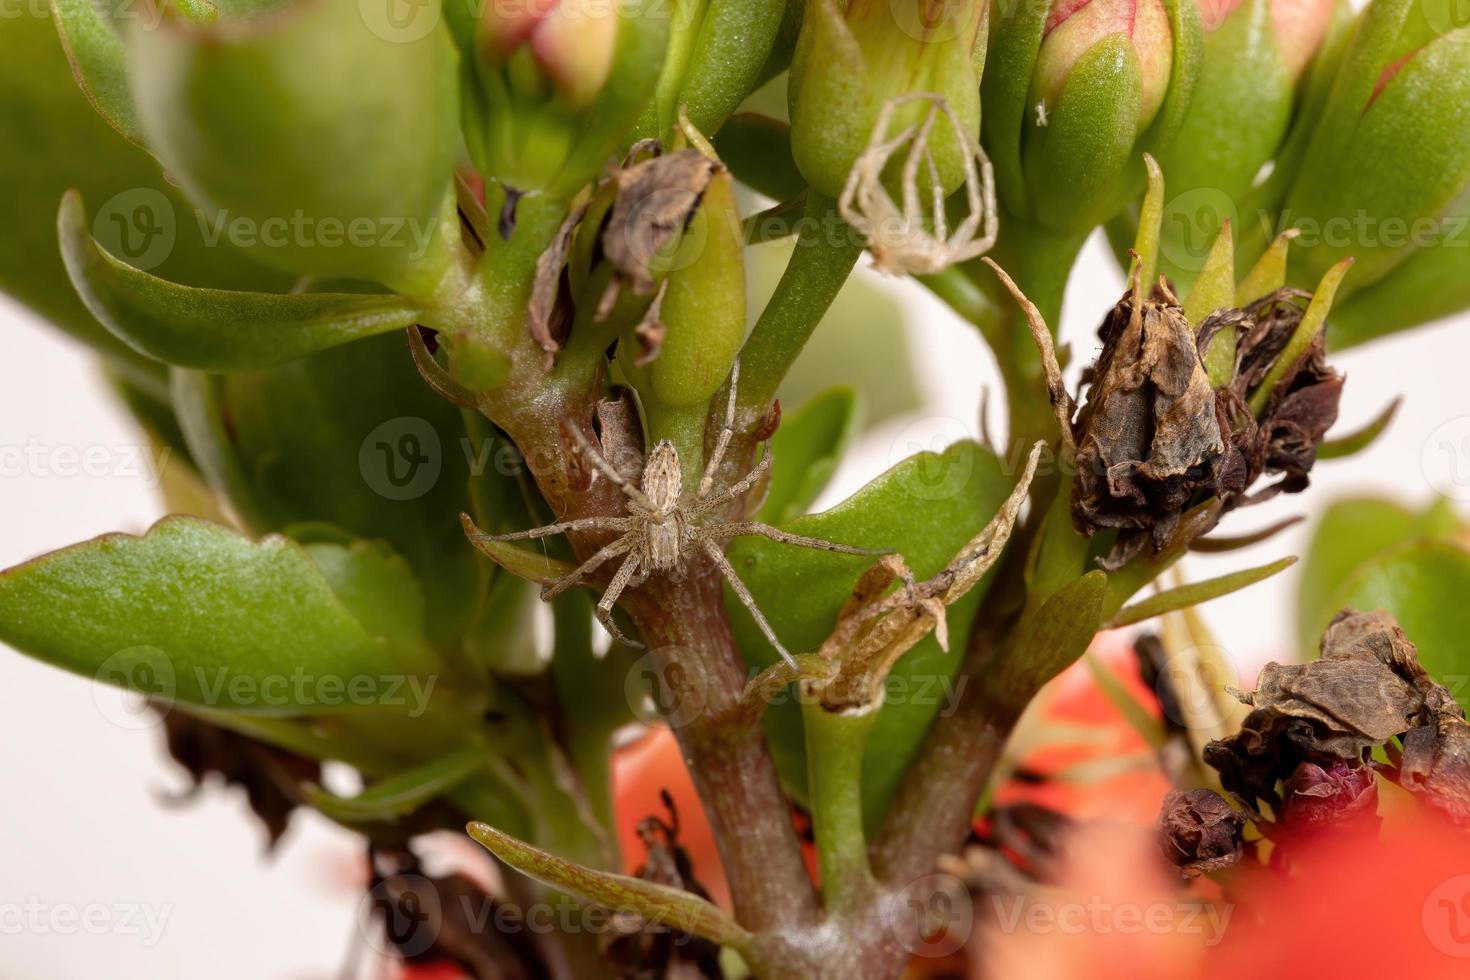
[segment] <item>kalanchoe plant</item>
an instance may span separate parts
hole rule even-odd
[[[1305,489],[1318,462],[1366,446],[1387,422],[1331,440],[1344,382],[1328,351],[1465,305],[1462,276],[1440,288],[1449,246],[1303,242],[1215,221],[1198,263],[1181,262],[1165,173],[1180,172],[1180,198],[1215,176],[1231,204],[1325,223],[1347,212],[1449,218],[1465,210],[1463,79],[1470,45],[1441,17],[1426,33],[1400,0],[1376,0],[1352,27],[1327,4],[1251,1],[1201,12],[1192,0],[933,4],[922,0],[434,1],[386,18],[351,0],[245,4],[159,3],[152,19],[125,18],[84,0],[53,0],[54,35],[29,23],[0,165],[59,209],[40,223],[21,213],[0,254],[46,251],[55,261],[0,272],[0,285],[97,348],[134,418],[172,455],[166,518],[142,535],[112,534],[44,555],[0,575],[0,639],[28,657],[148,696],[184,769],[243,787],[274,843],[304,806],[364,838],[376,945],[411,966],[446,965],[473,977],[900,977],[952,939],[988,969],[986,931],[946,913],[960,897],[1060,887],[1081,822],[1037,804],[1001,802],[1038,692],[1082,659],[1098,632],[1165,617],[1164,639],[1138,643],[1158,704],[1144,704],[1087,659],[1173,784],[1157,828],[1172,877],[1229,874],[1251,860],[1291,868],[1294,840],[1377,831],[1380,778],[1462,828],[1469,818],[1470,725],[1439,680],[1446,644],[1399,584],[1470,579],[1453,520],[1396,514],[1382,520],[1433,555],[1353,552],[1353,575],[1314,553],[1304,627],[1323,634],[1321,660],[1263,670],[1247,708],[1229,698],[1216,659],[1189,647],[1187,675],[1207,690],[1200,725],[1178,719],[1178,633],[1201,630],[1190,608],[1278,574],[1293,558],[1190,583],[1173,575],[1183,555],[1259,543],[1280,527],[1232,538],[1217,529],[1245,504]],[[967,440],[900,459],[829,510],[810,513],[858,426],[855,393],[838,388],[789,406],[790,375],[865,249],[882,272],[917,279],[978,329],[1000,364],[1011,439],[1003,449]],[[1129,282],[1123,298],[1088,297],[1101,328],[1074,399],[1054,330],[1077,249],[1102,222],[1127,239]],[[612,786],[613,748],[654,731],[676,740],[716,852],[686,846],[692,807],[619,815]],[[468,829],[497,874],[429,874],[421,860],[423,834]],[[795,238],[773,295],[754,303],[745,289],[754,245]],[[524,930],[546,906],[610,909],[605,929]],[[49,128],[81,134],[109,180],[35,133],[34,101]],[[363,789],[345,797],[322,785],[328,762],[356,770]],[[1388,605],[1426,636],[1424,661],[1388,612],[1334,612]]]

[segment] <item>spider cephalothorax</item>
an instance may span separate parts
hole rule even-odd
[[[683,578],[690,555],[705,555],[727,580],[771,644],[787,662],[795,664],[724,554],[722,543],[738,536],[760,535],[782,543],[849,554],[874,556],[886,553],[784,532],[759,521],[704,521],[707,517],[749,491],[772,466],[769,451],[744,478],[716,492],[714,481],[733,434],[738,362],[732,374],[724,423],[694,495],[684,493],[680,458],[672,442],[661,440],[647,456],[639,486],[635,486],[605,460],[578,428],[571,431],[581,450],[603,476],[617,486],[626,497],[626,516],[581,518],[523,531],[481,537],[495,541],[525,540],[578,531],[609,532],[619,535],[569,574],[542,589],[542,599],[549,600],[584,580],[590,573],[615,558],[621,561],[596,608],[599,619],[618,642],[638,646],[621,632],[610,613],[624,590],[640,586],[656,573],[676,582]]]

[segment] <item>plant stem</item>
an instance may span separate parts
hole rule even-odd
[[[835,201],[811,189],[808,193],[802,229],[787,267],[771,299],[761,313],[741,353],[742,372],[738,403],[743,417],[763,416],[775,397],[778,386],[848,278],[863,248],[859,235],[838,216]]]
[[[987,268],[974,264],[965,269],[990,298],[997,323],[985,335],[993,347],[1006,384],[1012,444],[1024,446],[1048,437],[1054,423],[1041,361],[1028,328],[1014,302]],[[1037,307],[1052,333],[1056,337],[1067,282],[1086,235],[1058,235],[1008,215],[1002,217],[1000,237],[990,256],[1004,268]]]
[[[722,580],[708,562],[698,562],[681,583],[656,578],[645,587],[651,606],[635,618],[663,690],[664,703],[676,705],[674,731],[697,789],[707,809],[739,922],[753,932],[784,931],[815,923],[819,915],[816,896],[762,730],[758,727],[720,725],[719,717],[737,705],[747,676],[725,616]]]
[[[804,698],[802,708],[806,742],[810,803],[818,856],[824,910],[839,917],[851,914],[871,901],[876,887],[869,863],[864,829],[861,784],[862,761],[870,731],[877,716],[877,708],[867,708],[856,713],[829,710],[816,696]]]

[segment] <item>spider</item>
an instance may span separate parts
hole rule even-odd
[[[975,136],[941,95],[920,92],[887,100],[881,109],[866,148],[853,165],[838,202],[841,217],[866,237],[877,270],[891,274],[937,274],[954,264],[982,255],[994,245],[997,234],[997,209],[992,165]],[[951,234],[948,227],[944,190],[930,143],[934,126],[943,116],[960,147],[967,213]],[[889,132],[895,111],[913,102],[927,102],[929,107],[921,122],[908,126],[892,137]],[[901,208],[885,188],[882,180],[886,168],[908,144],[901,172]],[[925,205],[930,211],[926,224]]]
[[[733,435],[739,368],[738,360],[732,371],[724,423],[692,500],[684,493],[679,455],[670,440],[660,440],[649,455],[641,477],[641,488],[633,485],[595,450],[578,427],[571,430],[578,445],[603,476],[617,486],[627,498],[627,516],[580,518],[507,534],[473,536],[481,540],[508,541],[534,539],[578,531],[619,532],[619,536],[592,555],[575,570],[543,588],[541,598],[547,602],[583,580],[589,574],[612,559],[622,560],[596,607],[597,618],[618,642],[634,647],[642,646],[621,633],[612,616],[612,609],[624,590],[640,586],[657,572],[676,582],[683,578],[690,553],[701,552],[710,559],[751,614],[765,637],[787,663],[795,668],[796,662],[781,642],[723,552],[720,542],[741,536],[759,535],[784,544],[862,556],[880,556],[890,551],[861,548],[789,533],[757,521],[701,523],[700,519],[748,492],[769,469],[773,460],[768,448],[757,465],[741,480],[715,493],[714,480]]]

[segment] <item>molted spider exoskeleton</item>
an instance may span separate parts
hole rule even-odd
[[[684,493],[679,455],[670,441],[660,441],[648,456],[639,486],[634,486],[595,449],[579,429],[571,429],[579,446],[603,477],[615,484],[627,498],[627,516],[582,518],[509,534],[485,535],[481,539],[501,541],[534,539],[576,531],[615,532],[620,536],[596,552],[571,573],[543,588],[541,597],[548,601],[580,582],[594,570],[614,559],[622,560],[595,609],[599,620],[616,640],[630,646],[639,646],[620,631],[611,613],[623,591],[640,586],[656,573],[678,582],[684,576],[687,558],[693,553],[704,553],[726,579],[768,640],[787,663],[796,663],[779,639],[725,555],[721,542],[740,536],[759,535],[782,543],[855,555],[876,556],[888,553],[792,534],[756,521],[700,523],[703,517],[748,492],[768,472],[772,461],[768,450],[754,469],[738,482],[716,492],[714,481],[733,434],[739,366],[737,361],[732,374],[724,424],[692,500]]]
[[[994,245],[999,225],[992,166],[978,140],[942,96],[931,93],[914,93],[885,101],[864,152],[855,161],[838,202],[840,216],[866,237],[877,270],[896,275],[931,275],[985,253]],[[948,230],[944,190],[930,144],[931,132],[942,113],[960,146],[968,211],[952,234]],[[916,101],[927,101],[930,107],[922,120],[889,137],[893,114],[898,108]],[[883,173],[890,161],[908,145],[900,178],[901,209],[883,186]],[[927,187],[920,193],[921,164]]]

